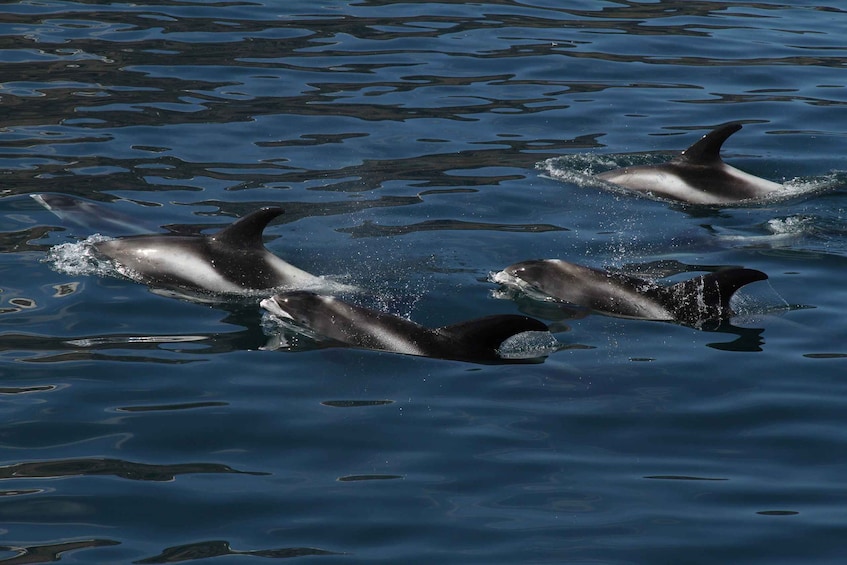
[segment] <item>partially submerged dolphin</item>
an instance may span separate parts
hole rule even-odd
[[[94,243],[95,252],[117,263],[122,274],[153,287],[196,292],[208,292],[220,294],[242,294],[247,292],[282,288],[312,288],[326,286],[327,282],[284,261],[267,250],[262,242],[262,233],[269,222],[284,212],[280,207],[265,207],[245,216],[212,235],[137,235]]]
[[[741,122],[730,122],[714,129],[669,162],[657,165],[632,166],[597,174],[598,178],[631,190],[650,193],[656,196],[694,204],[725,204],[766,197],[782,189],[783,185],[748,174],[724,163],[720,155],[722,145],[730,136],[742,128]]]
[[[661,285],[653,281],[618,273],[603,271],[559,260],[532,260],[514,264],[491,276],[494,282],[549,299],[597,311],[612,316],[678,322],[689,325],[698,326],[707,321],[728,319],[733,313],[730,304],[731,297],[741,286],[768,278],[766,274],[757,270],[742,268],[729,268],[668,285]]]
[[[144,233],[150,231],[139,224],[137,220],[113,210],[97,202],[63,194],[39,193],[34,193],[29,196],[59,218],[84,230],[88,234],[93,230],[104,235],[127,235]]]
[[[519,362],[543,357],[557,348],[550,343],[558,344],[549,332],[548,327],[541,321],[523,315],[495,315],[432,329],[391,314],[351,304],[335,298],[304,291],[295,291],[276,295],[261,302],[261,306],[285,325],[318,340],[327,340],[339,345],[412,355],[481,363]],[[509,355],[502,349],[507,340],[528,332],[543,332],[547,338],[545,351],[534,350],[524,357]]]

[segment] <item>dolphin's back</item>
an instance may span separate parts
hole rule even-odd
[[[739,122],[730,122],[712,130],[672,160],[661,164],[626,167],[597,174],[597,178],[631,190],[686,203],[711,205],[730,203],[765,197],[782,189],[782,185],[739,170],[723,162],[720,154],[722,146],[729,137],[743,127]]]

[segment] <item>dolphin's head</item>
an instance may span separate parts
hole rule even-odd
[[[539,292],[547,295],[547,297],[556,295],[560,286],[566,282],[573,282],[573,271],[576,267],[563,261],[553,260],[529,260],[510,265],[495,275],[494,280],[500,283],[515,287],[531,296]]]
[[[341,342],[351,345],[368,347],[370,343],[370,335],[379,334],[380,319],[393,317],[351,304],[337,298],[308,291],[291,291],[277,294],[260,302],[260,306],[266,310],[284,325],[297,332],[324,341],[329,340]]]
[[[318,329],[314,327],[317,321],[326,317],[326,313],[334,300],[330,297],[323,296],[307,291],[293,291],[275,295],[261,301],[260,306],[284,323],[291,324],[304,328]]]
[[[527,282],[533,283],[544,276],[549,267],[549,262],[544,260],[528,260],[508,266],[504,271],[511,276],[518,278]]]

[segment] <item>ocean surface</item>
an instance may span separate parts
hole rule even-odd
[[[840,0],[783,2],[538,0],[440,1],[171,1],[127,3],[38,1],[0,4],[0,548],[0,563],[199,563],[432,564],[837,564],[847,556],[847,46],[847,11]],[[262,206],[281,205],[287,212],[265,230],[267,249],[306,271],[364,288],[363,303],[431,327],[493,314],[525,313],[547,322],[562,348],[533,364],[481,364],[338,347],[268,348],[276,336],[257,299],[209,303],[168,296],[83,260],[78,251],[88,237],[152,233],[211,233]],[[770,275],[737,295],[735,318],[717,329],[591,314],[575,318],[549,305],[501,296],[490,275],[513,263],[541,257],[677,280],[724,266],[745,266]],[[739,169],[798,189],[788,198],[735,206],[692,206],[613,190],[590,181],[591,174],[626,164],[662,162],[729,120],[745,125],[724,144],[723,159]],[[33,195],[67,196],[75,206],[50,212]]]

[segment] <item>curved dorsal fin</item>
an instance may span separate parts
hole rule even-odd
[[[238,247],[249,248],[263,247],[262,235],[265,228],[271,220],[285,212],[281,207],[265,207],[239,219],[210,237],[214,241]]]
[[[674,312],[675,316],[681,321],[690,323],[710,319],[721,319],[731,315],[730,300],[735,292],[745,285],[768,278],[767,274],[758,270],[745,268],[729,268],[683,281],[670,286],[660,288],[657,293],[667,308]]]
[[[740,130],[742,126],[740,122],[730,122],[716,128],[704,136],[684,151],[676,158],[672,161],[696,165],[712,165],[721,162],[720,153],[723,143],[733,134]]]
[[[488,316],[440,327],[434,331],[452,347],[456,348],[459,354],[451,357],[475,360],[498,359],[497,350],[504,341],[514,335],[529,331],[549,331],[547,325],[536,319],[521,315],[504,314]]]

